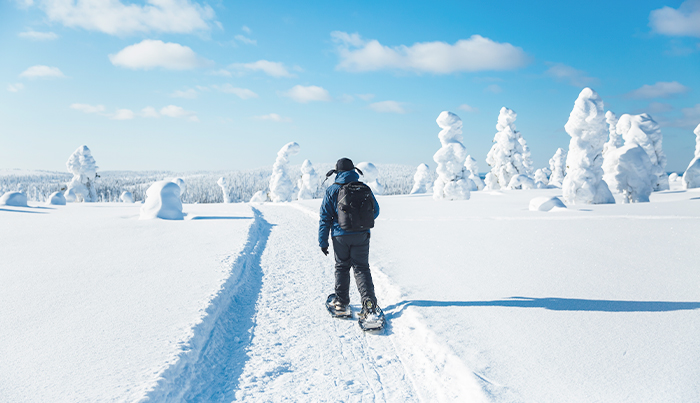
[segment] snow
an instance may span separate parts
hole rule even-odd
[[[159,181],[152,184],[146,192],[147,197],[140,211],[140,219],[153,219],[158,218],[170,220],[181,220],[184,218],[182,204],[180,200],[180,188],[176,183],[168,181]]]
[[[382,211],[372,232],[370,260],[379,303],[389,318],[383,334],[362,333],[354,320],[331,319],[322,305],[333,287],[333,258],[317,250],[319,198],[285,203],[184,204],[185,220],[139,220],[139,205],[122,203],[78,204],[0,208],[0,245],[4,245],[0,267],[0,395],[3,401],[379,401],[570,402],[693,402],[700,394],[700,346],[696,339],[700,327],[697,258],[700,189],[653,192],[648,203],[553,206],[563,199],[562,188],[473,192],[469,201],[437,202],[428,194],[377,197]],[[355,317],[359,310],[359,296],[352,286],[352,307]],[[80,260],[64,257],[80,245]],[[70,227],[72,236],[55,236]]]
[[[698,188],[700,187],[700,124],[695,128],[694,133],[696,136],[696,140],[695,157],[690,163],[688,167],[683,175],[682,179],[685,189]]]
[[[554,209],[565,209],[566,207],[564,203],[557,197],[548,197],[538,197],[531,200],[529,204],[529,211],[550,211]]]
[[[654,191],[669,189],[668,177],[665,171],[666,163],[666,157],[662,149],[662,141],[663,137],[659,126],[650,115],[645,113],[640,115],[633,115],[625,114],[621,116],[616,126],[616,130],[622,135],[626,145],[634,144],[643,148],[647,154],[652,164],[652,172],[657,178],[654,183]]]
[[[649,198],[658,179],[654,172],[652,164],[647,154],[643,148],[631,142],[630,143],[613,151],[608,155],[608,159],[612,168],[609,174],[615,191],[623,195],[623,202],[628,203],[649,202]]]
[[[548,185],[549,179],[547,173],[542,169],[537,169],[535,172],[534,179],[536,187],[537,188],[544,188]]]
[[[421,163],[416,169],[414,176],[414,184],[411,190],[410,194],[417,194],[430,193],[432,186],[432,176],[430,172],[428,164]]]
[[[288,171],[289,158],[294,155],[298,154],[300,150],[299,144],[295,142],[290,142],[285,145],[278,151],[277,158],[272,169],[272,173],[269,184],[269,198],[274,202],[286,202],[291,201],[295,191],[295,185],[296,181],[293,181]]]
[[[302,163],[301,170],[302,175],[298,182],[297,186],[299,190],[297,197],[298,200],[307,199],[313,199],[318,191],[319,183],[320,182],[319,177],[310,160],[307,159]]]
[[[465,160],[465,167],[468,172],[468,179],[471,180],[473,187],[469,190],[475,191],[482,190],[486,187],[484,181],[480,178],[479,174],[477,161],[470,155],[468,155]]]
[[[561,187],[563,183],[565,177],[566,171],[566,165],[567,153],[563,148],[558,148],[554,155],[549,161],[550,169],[551,173],[549,179],[549,184],[554,186]]]
[[[520,189],[532,189],[536,187],[533,179],[525,175],[517,175],[513,176],[508,184],[507,189],[511,190]]]
[[[562,186],[564,197],[568,203],[577,204],[593,204],[614,203],[614,199],[606,183],[602,179],[603,174],[602,165],[602,153],[605,141],[608,136],[603,109],[603,102],[596,92],[589,88],[584,88],[579,95],[565,127],[566,132],[572,137],[566,162],[566,174]]]
[[[499,187],[490,187],[490,189],[495,189],[508,187],[513,177],[520,175],[531,177],[533,172],[529,149],[521,133],[517,131],[514,123],[516,119],[517,115],[514,111],[506,107],[502,107],[498,116],[497,131],[493,139],[494,144],[488,153],[486,161],[491,167],[491,173],[498,182]],[[493,181],[491,178],[486,182]]]
[[[258,191],[251,197],[250,201],[251,203],[255,202],[256,203],[260,203],[269,201],[268,194],[263,191]]]
[[[48,204],[53,205],[66,205],[66,199],[62,191],[58,191],[53,193],[49,196],[49,197],[47,201]]]
[[[370,162],[361,162],[357,164],[356,163],[356,167],[361,170],[363,174],[360,179],[363,182],[367,184],[375,195],[380,195],[384,194],[384,186],[379,180],[380,173],[378,168],[374,164]]]
[[[0,205],[10,206],[25,207],[27,206],[27,197],[25,193],[21,192],[5,192],[0,198]]]
[[[462,142],[462,121],[456,114],[446,111],[441,112],[436,121],[441,130],[438,135],[442,147],[434,154],[433,158],[437,165],[436,171],[438,176],[433,185],[433,197],[437,200],[467,200],[470,196],[469,184],[465,175],[465,169],[464,165],[467,155],[466,150]]]

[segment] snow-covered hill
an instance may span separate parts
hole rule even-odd
[[[697,253],[700,242],[700,190],[652,193],[651,203],[579,206],[545,212],[527,210],[531,198],[561,195],[559,189],[472,193],[469,201],[438,202],[425,195],[378,197],[382,212],[373,231],[370,258],[379,300],[390,322],[383,334],[362,333],[354,321],[329,318],[322,304],[332,289],[333,259],[322,255],[316,243],[319,199],[277,204],[185,204],[185,221],[138,220],[139,204],[104,203],[0,208],[0,396],[2,401],[302,401],[691,402],[700,400],[700,295]],[[354,311],[359,311],[357,294],[352,294]]]

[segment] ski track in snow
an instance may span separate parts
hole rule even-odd
[[[165,371],[156,389],[149,393],[145,401],[168,402],[217,402],[330,401],[339,402],[487,401],[483,389],[489,390],[488,382],[473,373],[425,326],[423,318],[411,308],[385,310],[389,323],[382,332],[363,332],[355,321],[360,310],[359,296],[353,282],[351,292],[353,319],[334,319],[325,311],[324,302],[334,285],[332,254],[324,257],[317,245],[318,217],[316,213],[294,203],[264,204],[253,209],[255,217],[242,254],[223,263],[231,265],[231,275],[209,308],[207,317],[194,330],[194,336],[178,361]],[[372,266],[373,275],[380,306],[400,306],[402,294],[377,267]]]

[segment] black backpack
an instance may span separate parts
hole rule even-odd
[[[338,195],[337,209],[338,215],[338,223],[343,230],[350,232],[355,232],[364,231],[374,227],[375,208],[371,188],[364,183],[360,182],[352,182],[345,184],[336,183],[341,186]]]

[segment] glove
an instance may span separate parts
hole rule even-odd
[[[322,247],[321,250],[324,254],[325,255],[327,256],[329,254],[328,249],[328,247]]]

